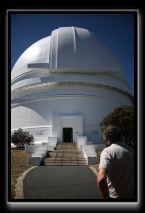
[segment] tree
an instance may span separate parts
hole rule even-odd
[[[104,118],[100,125],[101,125],[102,128],[109,125],[115,125],[121,128],[121,134],[122,140],[128,144],[128,145],[133,146],[134,146],[134,107],[130,106],[128,106],[124,105],[124,106],[119,107],[114,110],[108,116]]]
[[[18,130],[14,131],[14,132],[11,136],[11,143],[15,144],[17,147],[18,148],[24,148],[25,146],[25,144],[31,144],[29,143],[33,142],[34,138],[33,135],[28,132],[23,130],[20,128]]]

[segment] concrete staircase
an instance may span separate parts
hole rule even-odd
[[[48,157],[43,160],[44,165],[48,166],[49,165],[58,165],[62,166],[71,165],[77,166],[82,165],[87,165],[86,158],[84,156],[83,152],[79,150],[77,144],[71,143],[62,143],[57,145],[57,149],[51,152],[48,152]]]

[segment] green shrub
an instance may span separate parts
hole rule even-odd
[[[33,142],[34,138],[33,135],[28,132],[23,130],[20,128],[18,130],[14,131],[14,132],[11,136],[11,143],[15,144],[17,147],[18,148],[24,148],[25,146],[25,144],[31,144],[29,143]]]
[[[120,107],[119,107],[114,110],[109,115],[104,118],[100,125],[101,125],[102,129],[106,126],[110,125],[114,125],[120,127],[121,131],[121,136],[123,141],[127,143],[128,145],[133,146],[134,146],[134,107],[130,106],[122,106]]]

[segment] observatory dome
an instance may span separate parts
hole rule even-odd
[[[91,32],[86,29],[75,27],[62,27],[52,31],[51,36],[46,37],[38,41],[29,47],[19,58],[15,64],[12,71],[12,81],[17,78],[29,72],[35,68],[47,68],[51,71],[57,71],[57,73],[64,71],[71,72],[79,72],[83,71],[83,72],[87,71],[92,72],[107,72],[111,71],[119,74],[123,72],[122,68],[116,58],[113,54],[112,51],[96,40],[95,36]]]

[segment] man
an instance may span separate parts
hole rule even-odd
[[[108,199],[130,199],[134,197],[134,163],[133,150],[128,146],[125,143],[121,142],[120,129],[117,127],[113,126],[109,126],[104,129],[103,134],[103,138],[104,142],[107,147],[102,151],[100,158],[100,162],[98,170],[97,181],[98,187],[101,194],[103,198]]]

